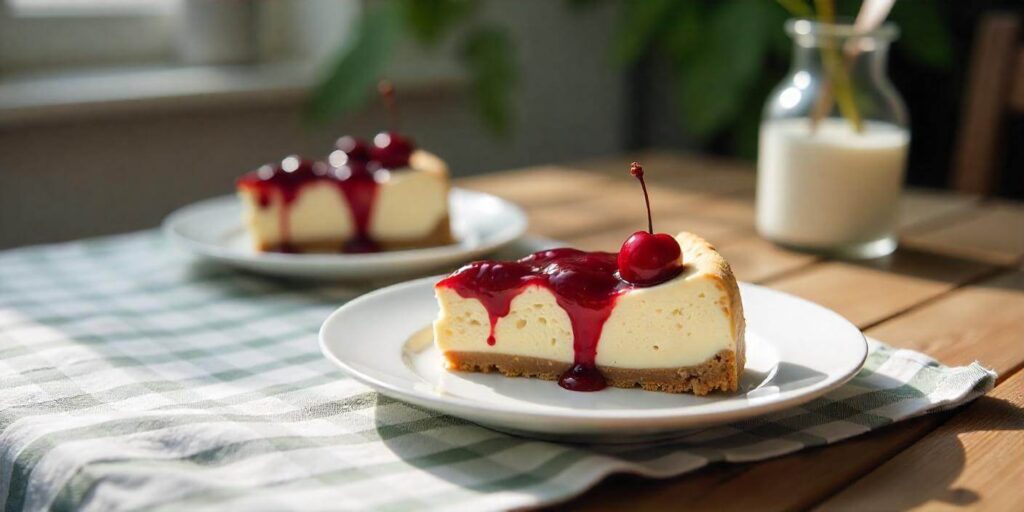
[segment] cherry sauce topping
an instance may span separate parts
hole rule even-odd
[[[294,156],[285,158],[278,166],[266,165],[239,178],[237,186],[255,191],[258,207],[269,208],[275,196],[280,196],[282,204],[279,221],[281,243],[276,250],[290,253],[301,252],[292,244],[289,224],[290,210],[302,187],[315,183],[331,183],[345,197],[355,230],[354,236],[338,249],[343,253],[378,252],[381,246],[370,237],[369,228],[379,186],[376,174],[381,172],[379,163],[350,157],[344,149],[339,149],[330,155],[329,164],[300,159]],[[365,143],[353,140],[365,148]]]
[[[375,174],[381,170],[371,167],[372,163],[356,160],[352,160],[331,169],[330,175],[335,179],[333,181],[345,197],[351,214],[355,229],[355,235],[346,242],[342,248],[342,252],[349,253],[368,253],[380,251],[380,246],[373,239],[369,232],[373,208],[377,198],[379,185]]]
[[[440,282],[437,286],[451,288],[462,297],[477,299],[483,304],[489,315],[490,329],[487,341],[491,346],[495,344],[494,330],[498,320],[509,313],[512,300],[527,287],[532,285],[544,287],[551,291],[559,305],[569,316],[574,338],[574,362],[572,367],[562,375],[558,383],[564,388],[575,391],[596,391],[605,388],[605,380],[596,367],[597,346],[603,326],[620,295],[634,286],[617,277],[616,254],[605,252],[586,252],[574,249],[563,248],[538,252],[514,262],[480,261],[468,264]]]

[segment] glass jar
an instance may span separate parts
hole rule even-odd
[[[825,24],[803,19],[788,20],[786,30],[794,42],[792,70],[767,99],[760,128],[757,194],[757,230],[762,236],[782,246],[844,258],[867,258],[883,256],[895,251],[898,208],[909,142],[908,117],[902,100],[886,74],[887,50],[899,31],[889,22],[870,32],[858,33],[850,24]]]

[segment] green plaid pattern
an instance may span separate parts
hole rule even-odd
[[[193,510],[436,509],[477,511],[523,507],[553,502],[578,494],[612,472],[628,472],[657,477],[676,475],[713,463],[757,460],[831,443],[916,415],[965,403],[991,389],[995,375],[980,365],[948,368],[921,354],[873,342],[866,367],[851,383],[805,406],[737,424],[700,431],[682,439],[643,445],[591,446],[565,445],[517,438],[380,396],[336,371],[319,353],[315,333],[328,313],[363,290],[273,280],[196,262],[172,251],[156,232],[0,252],[0,506],[5,510]]]

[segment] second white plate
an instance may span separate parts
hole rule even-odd
[[[235,196],[226,196],[198,202],[175,211],[164,220],[163,227],[165,233],[176,245],[197,256],[251,271],[279,276],[352,280],[367,280],[420,274],[474,259],[505,246],[525,233],[527,226],[527,215],[518,206],[490,194],[453,188],[449,197],[450,216],[457,243],[438,247],[367,254],[303,254],[261,253],[253,249],[241,222],[241,206]]]
[[[388,287],[355,299],[332,314],[321,327],[320,338],[322,353],[354,378],[391,397],[472,421],[491,428],[531,437],[580,442],[631,442],[676,436],[688,430],[748,418],[802,404],[846,382],[862,367],[867,353],[866,340],[858,329],[833,311],[791,295],[750,284],[740,284],[747,325],[747,363],[738,393],[696,396],[611,388],[595,393],[570,392],[549,381],[505,377],[495,374],[448,372],[443,369],[441,356],[433,345],[428,327],[438,312],[432,288],[438,277],[430,277]]]

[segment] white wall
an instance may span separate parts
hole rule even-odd
[[[0,247],[55,241],[155,227],[166,213],[193,200],[232,192],[234,178],[246,170],[288,154],[324,155],[337,135],[350,132],[367,137],[384,125],[376,108],[350,117],[327,129],[305,129],[298,114],[300,102],[284,97],[255,104],[197,106],[140,110],[68,120],[52,119],[0,125]],[[408,93],[401,96],[405,128],[419,144],[447,158],[456,176],[549,162],[568,161],[619,152],[623,149],[624,79],[610,62],[606,40],[616,25],[612,9],[580,13],[566,11],[564,3],[548,0],[494,1],[489,3],[483,14],[510,28],[516,41],[521,74],[516,97],[516,129],[507,141],[494,140],[481,128],[461,88]]]

